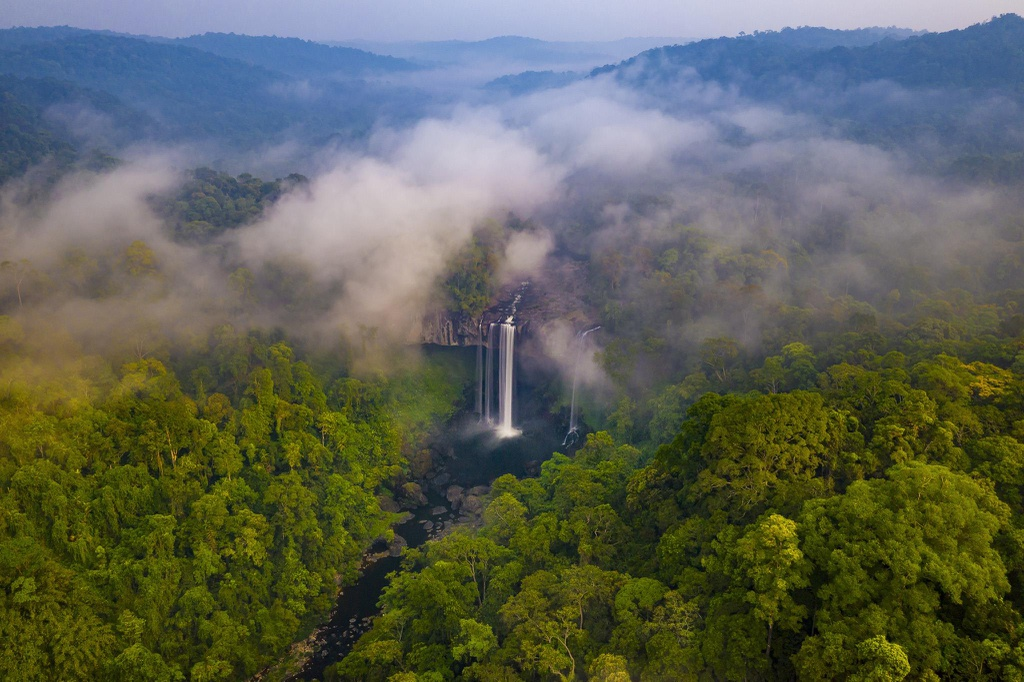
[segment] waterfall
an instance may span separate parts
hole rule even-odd
[[[592,332],[600,329],[600,326],[596,326],[577,335],[577,352],[574,365],[573,380],[571,398],[569,429],[563,442],[563,446],[572,445],[578,438],[578,427],[575,403],[578,378],[579,364],[582,353],[585,337]]]
[[[484,342],[482,330],[483,326],[483,317],[481,316],[478,326],[478,339],[476,365],[476,378],[477,386],[475,406],[475,412],[479,419],[483,419],[484,374],[483,367],[483,350]]]
[[[530,282],[524,281],[510,303],[486,314],[500,314],[495,322],[485,323],[483,315],[478,324],[479,344],[477,350],[477,385],[476,408],[481,423],[493,428],[499,437],[510,437],[522,433],[514,427],[516,391],[515,360],[514,347],[517,330],[516,321],[517,309]]]
[[[520,434],[513,426],[515,395],[515,358],[514,351],[516,328],[513,318],[509,315],[504,322],[490,323],[487,327],[487,336],[483,336],[483,322],[480,323],[481,342],[477,354],[477,409],[481,422],[493,427],[501,438]],[[497,375],[497,384],[495,387],[495,375]]]
[[[494,345],[493,341],[495,324],[491,323],[488,327],[486,362],[486,366],[484,374],[484,421],[488,424],[492,424],[492,403],[493,393],[492,389],[493,371],[493,351]]]
[[[512,426],[513,413],[514,357],[514,345],[516,329],[511,317],[505,322],[501,323],[500,328],[501,335],[499,344],[498,419],[497,430],[500,436],[510,436],[518,433]]]

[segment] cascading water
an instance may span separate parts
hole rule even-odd
[[[510,316],[507,321],[500,324],[498,399],[498,412],[499,418],[496,426],[499,436],[506,437],[516,435],[520,433],[512,426],[513,416],[514,357],[514,347],[516,328]]]
[[[478,334],[481,338],[477,346],[476,371],[476,376],[477,388],[475,404],[475,412],[479,418],[483,418],[483,345],[482,332],[483,318],[481,317],[478,326]]]
[[[571,445],[577,441],[579,437],[575,403],[580,359],[582,354],[585,337],[591,333],[601,328],[600,326],[596,326],[577,335],[577,353],[574,365],[573,380],[571,397],[569,429],[563,442],[563,446]]]
[[[486,368],[484,374],[483,388],[484,398],[484,421],[488,424],[492,424],[492,416],[493,392],[491,388],[493,379],[493,351],[494,345],[493,341],[495,324],[491,323],[488,327],[488,333],[486,345]]]
[[[477,391],[476,410],[481,422],[494,428],[500,438],[520,435],[520,431],[513,427],[515,394],[515,337],[517,332],[516,317],[517,308],[529,283],[524,281],[510,304],[501,308],[499,321],[486,323],[482,317],[478,325],[479,341],[477,352]],[[495,388],[495,373],[497,373],[497,385]]]

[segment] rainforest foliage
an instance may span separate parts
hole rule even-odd
[[[279,142],[298,138],[321,146],[330,138],[351,139],[365,135],[378,115],[401,118],[419,114],[426,95],[409,89],[363,80],[369,73],[400,72],[413,68],[408,62],[359,51],[282,38],[209,34],[174,40],[54,27],[0,29],[0,75],[13,77],[15,90],[62,87],[75,90],[40,104],[57,106],[61,117],[73,124],[78,113],[113,115],[113,124],[100,135],[103,149],[115,152],[138,140],[223,142],[235,149],[263,147],[271,138]],[[0,79],[0,89],[9,89]],[[85,138],[94,138],[94,129]]]
[[[1024,672],[1024,556],[1020,543],[1024,521],[1024,320],[1019,275],[1023,249],[1018,217],[1003,215],[984,239],[954,247],[922,268],[906,263],[907,250],[871,236],[870,217],[856,230],[839,218],[823,214],[799,242],[765,230],[757,248],[738,246],[700,229],[675,224],[639,243],[611,236],[590,251],[585,274],[590,305],[601,312],[601,364],[617,388],[613,410],[584,405],[584,418],[608,430],[590,434],[583,448],[545,461],[537,478],[497,478],[481,523],[409,553],[380,600],[382,611],[373,628],[326,677],[349,680],[770,680],[1018,679]],[[722,334],[695,340],[684,332],[712,318],[743,333],[757,328],[757,343]],[[853,253],[879,275],[834,286],[839,259]],[[910,214],[892,214],[903,225],[913,225]]]
[[[60,163],[68,163],[75,157],[72,145],[58,138],[46,127],[39,112],[22,103],[9,91],[0,91],[0,171],[0,183],[23,174],[30,166],[49,158],[55,158]]]
[[[675,398],[713,386],[728,393],[705,392],[686,409],[677,426],[659,412],[659,433],[674,434],[651,457],[603,432],[592,434],[573,456],[558,454],[543,464],[538,478],[495,480],[482,528],[457,532],[410,554],[381,599],[383,613],[351,654],[330,673],[339,680],[561,680],[954,679],[1017,679],[1024,673],[1022,520],[1024,516],[1024,341],[1013,319],[999,331],[957,340],[846,332],[827,358],[797,340],[742,374],[727,342],[708,349],[701,380],[667,390]]]
[[[411,121],[429,100],[383,80],[301,80],[180,44],[59,29],[0,30],[0,317],[0,679],[231,680],[254,676],[323,622],[341,586],[352,583],[367,547],[391,534],[394,494],[431,470],[431,438],[464,405],[469,372],[435,358],[409,364],[400,348],[414,341],[420,313],[440,306],[465,319],[481,315],[523,270],[541,269],[520,310],[538,336],[525,368],[547,377],[530,391],[557,412],[572,400],[587,440],[567,453],[542,452],[536,478],[498,477],[479,521],[408,553],[383,595],[375,625],[326,676],[354,680],[781,680],[1024,679],[1024,213],[1019,108],[1024,20],[1009,15],[964,31],[873,42],[883,34],[799,29],[648,52],[592,85],[634,88],[663,108],[615,112],[608,148],[669,120],[698,72],[700,103],[728,95],[712,126],[683,126],[702,144],[671,147],[664,160],[611,176],[594,138],[576,142],[554,125],[550,144],[524,148],[531,174],[565,144],[587,152],[554,162],[558,199],[524,222],[475,191],[449,168],[487,155],[488,122],[456,164],[427,141],[435,124],[381,140],[382,155],[310,185],[298,174],[272,181],[209,170],[153,172],[103,155],[145,141],[187,140],[265,152],[292,136],[319,149]],[[209,36],[189,43],[243,56],[276,44],[293,69],[322,73],[354,55],[302,43]],[[439,143],[460,148],[464,126],[457,117]],[[494,122],[503,140],[528,140],[530,123],[507,129]],[[272,233],[264,216],[302,207]],[[348,181],[371,202],[336,198]],[[500,178],[516,190],[518,154]],[[590,371],[572,393],[576,367]]]
[[[585,421],[606,427],[576,452],[551,456],[535,479],[497,478],[480,528],[464,528],[412,552],[385,592],[376,625],[328,675],[343,679],[800,679],[1010,678],[1024,673],[1021,519],[1024,512],[1024,301],[1017,279],[1024,247],[1019,219],[1009,212],[975,241],[922,268],[905,263],[895,236],[887,246],[825,214],[800,241],[765,236],[755,249],[679,223],[632,245],[610,236],[594,248],[580,276],[589,284],[587,304],[603,324],[600,360],[617,394],[609,409],[584,404]],[[226,323],[168,340],[152,329],[112,336],[101,352],[78,346],[47,313],[67,300],[160,308],[174,282],[175,270],[142,240],[100,253],[72,250],[52,262],[4,261],[0,325],[0,599],[7,647],[0,661],[4,676],[31,679],[235,679],[255,673],[323,620],[340,585],[353,578],[364,549],[390,527],[379,500],[425,470],[421,446],[459,404],[465,377],[429,363],[378,378],[352,376],[341,353],[330,363],[287,342],[281,332],[244,332]],[[170,205],[166,235],[186,243],[174,218],[208,205],[219,230],[240,229],[274,198],[275,183],[197,170]],[[446,283],[471,293],[482,285],[515,225],[489,225],[451,264]],[[257,274],[239,269],[227,277],[225,316],[272,304]],[[737,330],[757,328],[757,344],[724,334],[693,339],[678,332],[726,310]],[[852,280],[836,293],[836,256],[856,254],[885,276]],[[894,219],[913,227],[915,215],[893,212]]]
[[[154,199],[157,209],[168,218],[171,224],[174,238],[183,242],[203,243],[213,239],[225,231],[254,221],[263,215],[264,210],[285,192],[309,181],[304,176],[293,174],[284,179],[265,181],[245,172],[237,177],[207,168],[191,170],[190,177],[176,190],[175,195]]]
[[[372,381],[315,371],[284,341],[220,326],[188,352],[161,359],[142,353],[118,366],[100,357],[71,352],[55,361],[53,347],[9,317],[0,317],[0,542],[0,628],[7,643],[0,658],[0,676],[5,679],[226,680],[251,676],[325,617],[341,584],[353,580],[364,551],[374,539],[388,535],[395,515],[382,511],[377,495],[403,479],[406,455],[435,421],[449,417],[457,394],[427,368]]]

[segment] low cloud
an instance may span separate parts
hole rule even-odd
[[[284,197],[263,221],[239,232],[233,240],[243,261],[255,269],[285,257],[307,266],[312,277],[322,284],[335,286],[339,294],[323,324],[349,332],[370,328],[390,339],[406,339],[415,334],[433,286],[450,257],[470,240],[474,229],[487,217],[502,217],[511,210],[526,214],[556,198],[564,172],[526,142],[521,133],[502,127],[489,112],[464,111],[449,121],[427,120],[407,131],[383,133],[371,144],[376,156],[340,159],[334,169],[315,179],[307,190]]]
[[[435,285],[449,260],[487,219],[504,220],[510,211],[543,227],[509,234],[499,277],[506,284],[528,276],[543,284],[581,256],[621,278],[621,296],[639,301],[690,229],[714,236],[717,247],[754,260],[775,249],[803,245],[828,295],[883,293],[895,285],[891,269],[910,260],[939,274],[955,271],[962,259],[990,258],[998,251],[978,224],[994,225],[1007,214],[1007,199],[996,192],[919,173],[905,154],[841,138],[812,116],[752,102],[688,74],[673,84],[672,98],[661,100],[603,77],[502,102],[500,106],[454,106],[447,114],[398,129],[378,129],[358,151],[330,149],[308,159],[311,181],[282,197],[257,223],[229,232],[215,244],[198,247],[171,242],[150,197],[171,193],[199,147],[175,154],[137,151],[128,163],[109,173],[73,175],[60,183],[45,202],[14,202],[15,186],[6,189],[0,214],[0,244],[5,260],[29,259],[35,269],[67,277],[70,267],[118,270],[125,249],[135,240],[144,241],[158,264],[159,275],[130,285],[122,272],[101,296],[80,294],[73,288],[50,294],[49,309],[91,343],[134,327],[193,333],[218,320],[282,327],[299,336],[404,342],[415,339]],[[723,287],[757,286],[742,307],[706,312],[698,319],[676,319],[674,310],[659,311],[669,343],[696,344],[705,336],[731,335],[754,348],[769,310],[764,301],[787,297],[788,270],[766,257],[747,281],[718,283]],[[288,300],[257,300],[242,312],[229,278],[242,267],[290,292]],[[543,332],[545,352],[559,362],[567,378],[577,370],[576,325],[547,322]],[[284,143],[267,149],[263,162],[278,165],[302,152],[302,143]],[[583,380],[597,384],[604,381],[591,349],[580,359]],[[588,292],[576,290],[557,309],[588,309]],[[712,286],[717,275],[714,271],[697,273],[700,286]],[[589,310],[578,319],[600,318],[607,311]],[[68,125],[102,124],[71,116]],[[887,97],[910,107],[891,87]]]

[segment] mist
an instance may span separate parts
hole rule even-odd
[[[451,260],[488,221],[502,223],[511,214],[532,222],[533,230],[508,235],[496,278],[502,286],[527,279],[562,319],[546,314],[534,322],[546,353],[571,377],[576,359],[571,340],[583,325],[609,322],[595,304],[581,261],[599,265],[618,258],[614,296],[643,308],[644,289],[659,268],[667,272],[691,234],[705,235],[722,257],[761,259],[745,281],[730,281],[709,270],[687,295],[708,298],[701,306],[637,313],[630,324],[649,325],[657,317],[669,348],[692,349],[708,337],[732,336],[752,352],[760,352],[780,302],[807,301],[783,256],[800,244],[819,244],[804,255],[822,286],[819,302],[851,295],[872,303],[905,284],[907,262],[942,281],[968,264],[979,267],[1002,252],[996,229],[1015,208],[1005,192],[922,172],[916,159],[928,152],[927,140],[892,149],[851,139],[813,114],[755,101],[689,73],[673,83],[667,99],[607,75],[500,101],[455,104],[406,126],[380,125],[359,145],[327,144],[314,152],[299,138],[272,144],[253,165],[278,167],[300,153],[311,182],[291,189],[256,221],[200,246],[173,241],[152,199],[172,191],[201,153],[201,142],[160,149],[138,148],[114,171],[71,175],[34,199],[25,200],[27,179],[4,188],[0,240],[5,261],[31,263],[20,306],[7,278],[2,311],[17,318],[45,317],[91,348],[125,347],[154,329],[182,342],[227,321],[238,327],[285,328],[289,335],[327,346],[342,337],[355,347],[416,344],[425,312],[437,305],[437,286]],[[606,352],[603,339],[630,336],[620,325],[594,338],[580,379],[595,385],[608,382],[593,354]],[[709,288],[752,287],[758,291],[739,306],[717,307]],[[125,250],[139,240],[153,253],[152,271],[131,274]],[[82,136],[102,134],[103,125],[86,115],[63,115],[66,126],[82,126]],[[887,84],[887,98],[912,107],[914,95]],[[254,277],[256,295],[238,288],[244,272]]]

